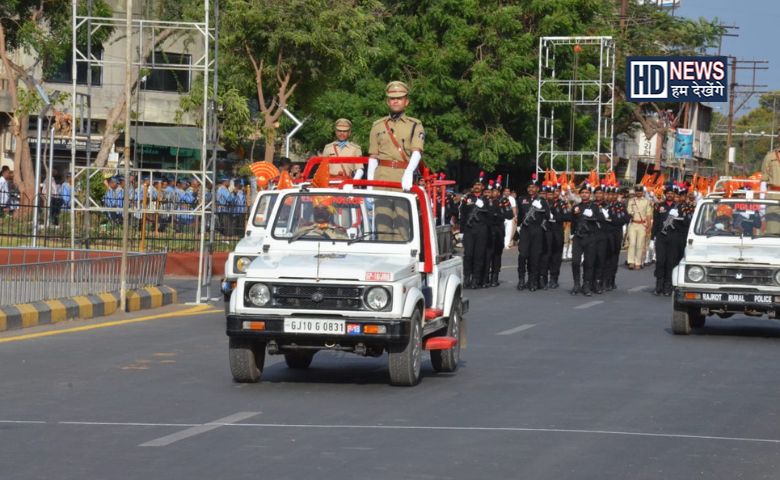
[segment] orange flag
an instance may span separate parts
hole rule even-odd
[[[329,165],[329,161],[327,158],[322,162],[321,162],[314,177],[313,177],[311,185],[316,188],[327,188],[330,186]]]
[[[280,176],[277,186],[278,191],[279,190],[293,188],[293,183],[291,177],[287,171],[283,171]]]

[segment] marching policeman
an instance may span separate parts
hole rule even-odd
[[[463,233],[463,241],[464,254],[463,263],[464,285],[465,289],[481,288],[485,269],[485,252],[488,241],[490,220],[487,207],[487,201],[483,194],[484,185],[478,181],[472,186],[472,191],[462,198],[459,210],[460,227]]]
[[[623,240],[623,226],[628,223],[629,217],[624,203],[618,199],[618,187],[614,186],[609,186],[606,194],[608,207],[605,217],[605,230],[607,238],[607,259],[602,280],[602,286],[607,292],[616,289],[616,277],[619,265],[619,258]]]
[[[362,150],[360,146],[350,141],[352,126],[351,120],[340,118],[334,123],[336,140],[328,144],[323,147],[322,155],[328,157],[358,157],[362,156]],[[357,169],[357,164],[345,164],[333,163],[329,165],[329,173],[331,177],[344,177],[351,178]]]
[[[602,212],[597,203],[591,200],[591,191],[589,186],[582,186],[579,192],[580,202],[572,208],[572,229],[574,237],[572,242],[572,271],[574,286],[570,293],[574,295],[581,292],[586,296],[591,296],[595,277],[595,265],[597,258],[597,244],[599,240],[600,221],[603,220]]]
[[[679,251],[681,243],[679,239],[681,232],[683,218],[680,213],[679,205],[674,200],[674,191],[672,185],[667,185],[665,189],[665,199],[655,207],[654,213],[652,237],[655,243],[656,255],[656,265],[654,274],[656,279],[656,286],[653,293],[657,296],[662,294],[669,297],[672,293],[672,271],[679,260]]]
[[[504,246],[504,237],[505,233],[504,222],[513,218],[513,212],[509,200],[501,193],[500,176],[498,182],[495,188],[489,191],[488,209],[489,217],[489,229],[488,238],[486,278],[483,284],[492,287],[497,287],[499,284],[499,276],[501,268],[502,257]]]
[[[547,201],[539,196],[539,188],[535,180],[527,184],[527,196],[518,201],[518,225],[517,229],[518,235],[518,279],[517,290],[523,290],[536,291],[539,286],[540,262],[543,249],[544,233],[546,226],[546,219],[549,212],[549,206]],[[526,282],[526,271],[528,275]]]
[[[544,247],[545,253],[542,268],[542,288],[558,289],[559,285],[559,277],[563,254],[564,234],[564,223],[571,220],[571,210],[567,202],[561,198],[561,192],[559,184],[558,186],[548,186],[546,194],[546,199],[550,207],[547,222],[547,229],[544,234]],[[548,273],[549,275],[549,285],[548,282]]]

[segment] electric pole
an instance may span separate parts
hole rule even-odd
[[[730,155],[733,137],[734,117],[737,112],[751,99],[754,94],[763,92],[759,92],[756,88],[764,88],[768,85],[759,85],[755,83],[758,70],[768,70],[768,61],[764,60],[738,60],[734,57],[729,57],[731,64],[731,80],[729,86],[729,108],[727,130],[727,136],[726,155],[724,167],[724,174],[729,176],[730,170]],[[752,70],[752,82],[749,84],[739,84],[737,81],[737,74],[739,70]],[[735,108],[735,98],[737,94],[744,94],[745,98]],[[737,90],[738,86],[746,88],[743,90]]]

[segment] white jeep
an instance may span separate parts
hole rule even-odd
[[[379,356],[388,351],[390,382],[397,385],[414,385],[419,382],[423,350],[429,350],[435,371],[454,372],[458,366],[468,301],[461,296],[462,260],[452,254],[452,238],[449,226],[436,227],[426,192],[415,186],[409,194],[398,190],[349,190],[337,188],[318,189],[303,185],[298,188],[278,191],[259,254],[250,263],[244,275],[236,277],[236,287],[230,294],[227,322],[230,366],[234,379],[239,382],[255,382],[260,379],[266,354],[283,354],[289,368],[307,368],[318,350],[349,352],[364,356]],[[364,186],[387,187],[386,182],[346,181]]]
[[[673,273],[674,295],[672,329],[675,334],[689,334],[692,328],[703,327],[707,316],[714,315],[726,318],[736,314],[776,318],[780,312],[780,195],[776,192],[762,192],[738,189],[729,199],[721,190],[709,195],[696,207],[688,234],[684,257]]]

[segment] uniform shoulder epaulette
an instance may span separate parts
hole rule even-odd
[[[421,124],[422,123],[421,120],[418,119],[413,117],[407,116],[406,115],[406,119],[407,119],[412,122],[415,123]]]
[[[380,118],[373,123],[372,126],[372,127],[377,125],[380,124],[384,123],[384,121],[390,117],[386,116],[381,118]]]

